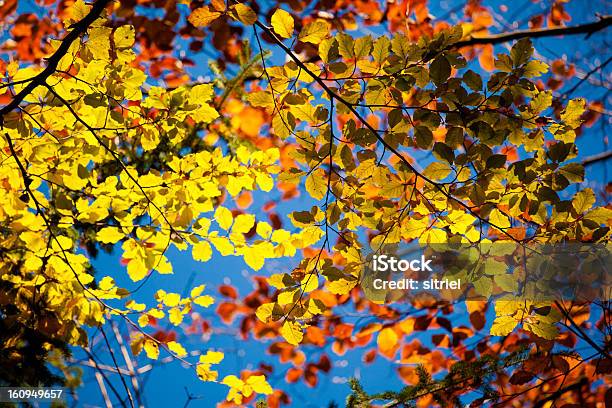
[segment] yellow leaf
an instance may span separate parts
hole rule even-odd
[[[222,352],[210,351],[210,350],[204,355],[200,356],[200,360],[199,358],[200,363],[214,364],[218,364],[222,361],[224,357],[224,353]]]
[[[377,344],[380,350],[384,352],[393,350],[393,348],[397,345],[398,341],[398,337],[395,331],[391,328],[386,327],[378,335],[377,340]]]
[[[218,372],[214,370],[211,370],[211,368],[210,364],[209,364],[203,363],[205,364],[198,364],[196,370],[196,372],[199,378],[203,381],[216,381],[218,377]]]
[[[135,282],[139,281],[145,278],[148,272],[148,269],[141,258],[135,258],[130,260],[127,266],[127,271],[130,278]]]
[[[422,172],[425,176],[434,180],[437,181],[445,179],[450,173],[451,169],[447,163],[439,162],[433,162]]]
[[[574,198],[572,200],[572,205],[578,214],[582,214],[587,211],[591,209],[596,200],[592,189],[587,188],[575,194]]]
[[[255,12],[251,8],[245,4],[240,3],[235,5],[230,8],[230,13],[231,17],[247,25],[253,25],[257,20],[257,16]]]
[[[219,206],[215,212],[214,217],[220,227],[226,230],[229,230],[232,224],[233,220],[232,214],[230,210],[224,207]]]
[[[197,27],[203,27],[208,25],[214,21],[222,15],[220,12],[211,10],[208,6],[204,6],[206,7],[199,8],[193,11],[188,18],[190,23]]]
[[[167,343],[168,349],[174,353],[179,357],[183,357],[187,356],[187,352],[183,346],[179,343],[175,341],[171,341]]]
[[[179,294],[173,293],[167,293],[163,300],[163,302],[166,306],[170,307],[174,307],[178,305],[181,299]]]
[[[219,252],[222,256],[226,256],[231,254],[235,251],[233,246],[230,242],[228,238],[224,237],[210,237],[209,239],[214,246]]]
[[[200,285],[196,287],[195,287],[191,290],[190,295],[191,298],[195,298],[201,295],[203,292],[206,286],[207,285]]]
[[[138,318],[138,322],[139,326],[144,328],[145,327],[149,324],[149,318],[147,314],[143,314]]]
[[[157,360],[159,356],[159,347],[157,343],[149,339],[146,339],[144,343],[144,349],[146,353],[148,358],[152,359]]]
[[[197,109],[190,112],[190,116],[194,121],[202,123],[210,123],[220,115],[217,110],[208,104],[204,103]]]
[[[210,244],[206,241],[200,241],[194,245],[193,244],[192,251],[192,256],[194,260],[199,261],[205,262],[211,259],[212,255],[212,249]]]
[[[98,284],[98,288],[103,291],[107,291],[115,287],[115,282],[113,278],[107,276],[100,280]]]
[[[550,323],[540,321],[536,323],[530,323],[526,322],[524,325],[524,328],[529,331],[530,331],[540,337],[549,340],[553,340],[558,336],[559,332],[558,328],[554,325]]]
[[[129,25],[125,25],[117,28],[113,34],[113,40],[115,47],[120,48],[129,48],[133,46],[135,39],[135,31],[133,26]]]
[[[237,388],[241,390],[244,385],[244,382],[240,379],[234,375],[228,375],[222,380],[222,384],[226,385],[232,388]]]
[[[256,315],[259,319],[261,321],[265,323],[269,322],[270,320],[274,321],[278,320],[284,316],[283,310],[278,303],[265,303],[258,307],[256,311]]]
[[[253,93],[248,94],[247,99],[250,104],[256,107],[273,108],[275,107],[275,101],[273,96],[270,92],[264,91],[251,92]]]
[[[85,47],[91,54],[96,60],[108,61],[110,58],[110,40],[111,28],[107,27],[93,27],[88,31],[89,37]]]
[[[193,86],[189,92],[189,102],[195,104],[201,104],[204,102],[211,100],[214,93],[213,84],[207,83],[205,84],[200,84]]]
[[[268,174],[263,173],[259,173],[256,177],[256,182],[257,184],[261,189],[262,190],[266,192],[271,191],[274,185],[274,183],[273,178]]]
[[[111,243],[113,244],[125,237],[125,234],[120,231],[117,227],[105,227],[100,230],[96,235],[97,240],[103,243]]]
[[[205,296],[199,296],[194,299],[194,303],[200,306],[204,307],[208,307],[214,303],[214,299],[213,297],[208,295],[203,295]]]
[[[604,224],[609,223],[612,218],[612,210],[604,207],[599,207],[594,209],[585,215],[585,218],[596,222],[599,224]]]
[[[67,9],[68,13],[69,13],[68,17],[64,20],[64,24],[67,28],[71,23],[77,22],[81,20],[90,12],[91,6],[86,4],[84,0],[77,0],[72,6]]]
[[[301,287],[303,292],[308,293],[318,288],[319,284],[318,277],[316,273],[310,273],[312,274],[307,274],[301,282]]]
[[[246,383],[251,386],[256,393],[268,395],[273,393],[273,389],[266,380],[264,375],[253,375],[247,379]]]
[[[292,16],[286,11],[281,9],[277,9],[274,13],[271,18],[271,23],[274,30],[278,35],[284,38],[289,38],[292,36],[294,29],[294,20]]]
[[[306,179],[305,183],[305,187],[308,193],[314,198],[318,200],[323,198],[327,192],[327,176],[321,171],[315,171],[310,174]]]
[[[173,325],[177,326],[182,323],[183,319],[183,316],[180,309],[176,307],[173,308],[169,310],[169,320]]]
[[[566,124],[572,128],[578,128],[582,122],[581,117],[585,110],[586,102],[583,98],[577,98],[569,101],[566,107],[562,112],[560,116],[562,121]]]
[[[281,334],[287,342],[293,345],[298,345],[303,339],[303,334],[301,326],[298,323],[286,320],[280,331]]]
[[[246,233],[251,230],[255,223],[255,216],[248,214],[240,214],[235,218],[234,224],[232,228],[232,232],[242,233]]]
[[[265,260],[264,256],[258,249],[252,248],[246,247],[248,248],[244,248],[244,260],[249,266],[255,270],[259,270],[263,267]]]
[[[330,282],[328,284],[329,291],[334,294],[346,294],[350,292],[357,284],[357,280],[338,279]]]
[[[269,223],[264,221],[261,221],[257,223],[256,231],[259,236],[265,239],[269,238],[272,232],[272,228],[270,224]]]
[[[490,330],[490,334],[494,336],[503,336],[507,335],[517,326],[518,322],[514,317],[510,316],[499,316],[501,317],[496,317]]]
[[[313,44],[317,45],[325,38],[326,38],[329,32],[329,26],[327,22],[321,21],[315,21],[310,23],[309,23],[303,28],[298,37],[299,40],[303,42],[309,42]]]
[[[126,304],[126,308],[139,312],[141,312],[145,310],[146,306],[145,304],[137,303],[137,302],[133,300],[129,300]]]
[[[509,220],[507,216],[502,213],[501,211],[496,208],[494,208],[491,212],[489,217],[489,221],[492,223],[495,228],[503,228],[501,229],[509,228],[511,225]]]

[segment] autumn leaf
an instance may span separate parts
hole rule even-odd
[[[207,26],[213,22],[223,14],[219,11],[211,10],[209,6],[205,6],[194,10],[189,16],[188,19],[190,23],[197,27],[203,27]]]
[[[292,16],[287,12],[281,9],[277,9],[273,14],[271,18],[271,23],[274,30],[278,35],[284,38],[289,38],[293,35],[294,27],[294,20]]]
[[[518,323],[514,317],[510,316],[500,316],[496,317],[490,330],[491,335],[496,336],[505,336],[509,334],[516,327]]]
[[[325,38],[329,35],[329,27],[327,23],[323,21],[315,21],[310,23],[306,24],[299,34],[298,39],[303,42],[308,42],[317,45]]]
[[[303,336],[302,328],[298,323],[287,320],[283,323],[280,333],[283,337],[288,343],[293,345],[297,345],[302,342]]]
[[[377,344],[379,348],[382,352],[386,353],[394,349],[397,344],[399,339],[395,331],[392,328],[388,327],[381,330],[378,335],[377,340]]]
[[[257,14],[247,4],[239,3],[230,7],[230,16],[235,19],[238,20],[244,24],[249,25],[253,25],[257,20]]]

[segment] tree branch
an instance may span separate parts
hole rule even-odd
[[[491,44],[493,45],[523,38],[535,38],[550,37],[564,35],[569,35],[586,34],[590,35],[606,28],[612,24],[612,15],[600,16],[599,21],[572,26],[549,28],[522,30],[483,37],[471,37],[465,40],[454,43],[451,47],[455,48],[469,46]]]
[[[586,157],[582,162],[583,166],[587,166],[601,161],[604,161],[612,157],[612,150],[609,150],[604,152]]]
[[[578,390],[584,386],[588,385],[588,381],[584,377],[578,382],[570,385],[564,388],[558,390],[554,392],[554,393],[543,399],[538,401],[534,406],[534,408],[541,408],[545,406],[547,402],[554,401],[560,397],[564,394],[571,391]]]
[[[0,125],[3,123],[5,115],[17,108],[24,98],[28,95],[37,87],[43,85],[48,77],[55,73],[59,62],[68,51],[73,42],[79,38],[98,17],[111,0],[98,0],[93,5],[88,14],[81,20],[71,26],[72,30],[63,38],[60,45],[53,55],[48,60],[46,68],[37,75],[33,77],[31,81],[6,105],[0,111]]]

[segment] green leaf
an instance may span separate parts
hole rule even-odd
[[[419,148],[424,149],[429,149],[433,140],[433,134],[431,130],[427,127],[423,126],[417,126],[414,131],[415,133],[416,143]]]
[[[343,58],[348,59],[352,59],[355,57],[354,50],[354,43],[353,38],[349,35],[345,33],[338,33],[335,37],[337,41],[340,54]]]
[[[432,81],[438,86],[445,82],[449,78],[451,71],[451,66],[447,59],[444,55],[438,55],[430,65],[430,71],[429,75]]]
[[[481,76],[471,70],[468,70],[463,76],[463,80],[468,86],[471,89],[477,92],[482,90],[483,82]]]
[[[569,163],[557,170],[571,182],[575,183],[579,183],[584,180],[585,172],[583,165],[576,163]]]
[[[374,44],[372,54],[376,63],[380,65],[384,62],[389,55],[389,48],[391,43],[388,37],[384,36],[380,36]]]
[[[372,46],[372,37],[368,35],[368,36],[361,37],[355,40],[354,47],[354,55],[357,59],[365,57],[371,54]]]
[[[534,50],[530,39],[525,38],[516,42],[513,46],[511,50],[510,54],[514,67],[518,67],[528,62],[532,55]]]

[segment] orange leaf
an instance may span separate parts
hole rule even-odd
[[[377,340],[377,344],[382,353],[386,353],[394,349],[397,345],[399,339],[395,331],[391,328],[384,328],[379,334]]]

